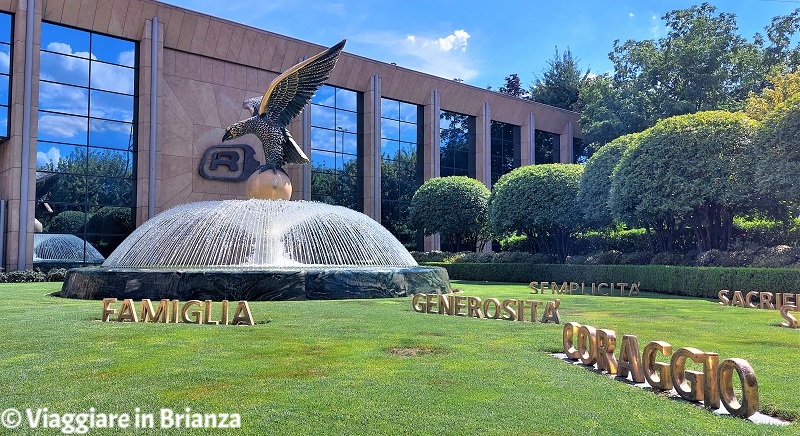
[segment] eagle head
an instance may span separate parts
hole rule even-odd
[[[248,131],[243,121],[238,121],[227,128],[223,136],[222,140],[223,142],[232,139],[245,135]]]

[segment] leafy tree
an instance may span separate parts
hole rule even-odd
[[[408,153],[401,149],[393,158],[395,160],[381,160],[381,194],[383,199],[381,210],[381,223],[409,249],[412,250],[416,248],[416,233],[410,221],[410,204],[414,193],[417,188],[417,156],[416,152]]]
[[[588,77],[589,71],[582,72],[578,66],[579,60],[573,57],[569,47],[560,58],[557,48],[554,58],[548,62],[548,67],[542,71],[542,76],[537,78],[530,92],[531,99],[538,102],[568,110],[574,110],[578,97],[580,89]]]
[[[644,132],[630,145],[614,171],[609,204],[615,218],[630,225],[642,224],[653,237],[656,252],[672,251],[678,232],[685,226],[691,227],[700,250],[726,249],[730,240],[734,215],[747,210],[751,206],[754,152],[752,136],[756,123],[743,114],[720,111],[712,111],[673,117],[663,120]]]
[[[779,71],[768,78],[769,85],[758,94],[751,93],[747,99],[745,111],[747,115],[756,120],[762,120],[788,99],[793,96],[800,93],[800,70],[793,73],[784,74]]]
[[[618,83],[608,75],[601,75],[587,80],[581,88],[576,106],[576,110],[580,112],[580,124],[584,136],[584,140],[590,148],[597,149],[617,138],[625,134],[644,130],[648,125],[628,83]]]
[[[47,227],[45,227],[45,231],[49,232],[64,233],[83,233],[85,222],[85,215],[82,211],[64,210],[50,220]]]
[[[796,181],[797,176],[800,172],[800,94],[795,94],[766,117],[756,135],[755,140],[760,157],[756,162],[756,175],[755,180],[758,185],[759,196],[763,198],[773,198],[779,208],[772,213],[782,218],[789,218],[787,209],[792,209],[800,200],[800,185]]]
[[[359,180],[357,170],[357,161],[353,159],[346,162],[343,166],[342,170],[338,171],[330,168],[312,164],[311,185],[312,199],[329,204],[339,205],[353,209],[358,210],[360,197]]]
[[[36,170],[53,173],[37,179],[37,200],[60,203],[123,205],[131,206],[133,201],[132,163],[128,153],[111,150],[97,150],[93,149],[87,154],[86,150],[76,146],[68,156],[60,158],[57,163],[49,162]],[[84,177],[85,174],[94,175],[101,175],[102,177]]]
[[[447,111],[442,111],[439,118],[444,121],[441,125],[448,125],[440,130],[441,156],[440,161],[446,172],[450,168],[456,168],[461,170],[468,169],[469,165],[470,143],[470,135],[474,135],[474,128],[471,127],[472,121],[470,116]],[[468,175],[466,174],[459,174],[457,170],[454,174],[443,174],[444,176],[457,175]]]
[[[543,164],[520,167],[502,176],[495,185],[489,201],[489,226],[495,234],[521,233],[526,235],[529,241],[534,241],[539,250],[547,254],[554,261],[563,263],[568,255],[572,239],[581,226],[581,216],[574,211],[579,210],[577,197],[583,166],[576,164]]]
[[[433,178],[426,181],[413,196],[410,207],[412,224],[426,235],[440,233],[446,241],[454,245],[456,252],[463,249],[476,250],[480,241],[488,239],[487,222],[487,207],[490,191],[480,181],[464,176],[454,176],[450,177]]]
[[[766,28],[768,40],[770,41],[770,45],[764,49],[764,64],[768,66],[779,66],[789,71],[797,71],[800,66],[800,42],[794,47],[790,47],[792,37],[800,33],[800,9],[795,9],[794,11],[786,15],[774,17],[771,22]],[[756,36],[760,39],[760,34]]]
[[[515,97],[524,98],[529,98],[530,96],[529,92],[522,87],[520,80],[517,74],[511,74],[505,78],[505,85],[499,88],[499,92],[505,94],[511,95]]]
[[[600,149],[588,160],[581,178],[580,187],[578,194],[578,203],[583,215],[583,220],[587,226],[597,229],[601,229],[611,226],[613,221],[613,215],[608,203],[613,173],[624,152],[635,142],[640,134],[629,134],[618,138]]]

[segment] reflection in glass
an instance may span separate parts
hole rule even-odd
[[[42,110],[69,114],[86,116],[88,114],[89,100],[89,94],[87,89],[80,87],[48,82],[41,82],[39,93],[39,109]]]
[[[91,119],[89,133],[89,145],[96,147],[103,147],[127,150],[132,150],[133,144],[133,124],[105,120]]]
[[[358,111],[358,93],[324,84],[312,100],[311,121],[312,126],[311,137],[311,160],[312,182],[311,191],[313,200],[333,204],[341,205],[359,210],[361,178],[359,174],[360,157],[358,151],[359,144]]]
[[[474,151],[472,141],[474,141],[474,117],[442,110],[440,114],[440,173],[441,177],[458,175],[474,177]]]
[[[381,223],[410,250],[417,249],[417,235],[410,222],[410,203],[414,193],[421,183],[422,176],[417,168],[418,144],[418,127],[416,123],[418,106],[386,98],[381,98],[382,111],[381,128],[381,157]]]
[[[519,165],[520,154],[519,139],[519,127],[506,123],[491,121],[491,145],[490,149],[491,159],[491,181],[492,185],[503,175],[509,172]]]
[[[40,80],[52,81],[85,87],[89,86],[89,60],[77,58],[73,56],[41,51]]]
[[[136,157],[135,136],[135,76],[136,43],[68,28],[50,23],[42,23],[41,79],[39,93],[38,136],[37,149],[36,213],[45,233],[70,233],[91,244],[105,257],[133,230],[136,175],[133,168]]]
[[[5,13],[0,13],[0,43],[11,44],[12,24],[12,15]]]
[[[45,141],[60,142],[86,145],[88,140],[87,134],[88,130],[88,119],[83,117],[68,115],[51,113],[40,111],[38,118],[38,141]]]
[[[91,90],[91,105],[89,112],[90,116],[98,118],[129,122],[133,122],[133,111],[134,103],[133,96],[101,91]]]
[[[10,46],[6,43],[0,43],[0,74],[10,74],[10,59],[11,55],[10,50]],[[0,33],[1,35],[4,29],[0,28]],[[7,14],[0,13],[0,17],[1,17]]]

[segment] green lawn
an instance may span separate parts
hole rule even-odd
[[[800,425],[773,427],[713,414],[698,407],[665,398],[554,359],[549,353],[561,350],[561,325],[475,319],[414,313],[409,299],[250,303],[257,325],[251,327],[100,322],[100,301],[77,301],[45,296],[61,284],[41,283],[35,284],[0,284],[0,383],[3,387],[0,410],[45,407],[56,413],[83,412],[92,407],[103,413],[155,413],[163,408],[204,413],[240,413],[243,434],[357,433],[362,434],[645,434],[656,433],[705,434],[800,434]],[[800,419],[800,399],[796,366],[800,351],[800,331],[776,327],[781,321],[779,312],[719,306],[710,300],[644,295],[638,297],[560,296],[562,322],[572,321],[615,330],[620,340],[623,334],[636,334],[642,347],[650,340],[668,341],[674,348],[691,347],[748,360],[758,376],[761,411]],[[454,282],[468,296],[551,300],[553,295],[532,295],[525,285]]]

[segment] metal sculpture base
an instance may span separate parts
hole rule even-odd
[[[450,293],[451,289],[446,269],[436,267],[332,267],[276,268],[259,270],[249,269],[145,269],[88,267],[68,271],[61,291],[55,295],[77,299],[128,298],[136,300],[146,299],[209,300],[218,301],[225,300],[273,301],[278,300],[318,300],[402,297],[418,293]]]

